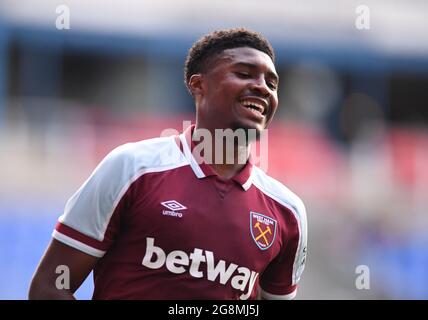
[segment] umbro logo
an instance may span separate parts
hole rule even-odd
[[[175,200],[170,200],[168,201],[160,202],[162,203],[160,204],[170,210],[163,210],[162,213],[163,215],[167,215],[181,218],[184,215],[180,212],[177,211],[188,209],[186,207]]]
[[[161,202],[162,205],[169,209],[174,211],[187,209],[187,207],[186,207],[178,202],[179,201],[173,200],[169,200],[171,201],[167,201]]]

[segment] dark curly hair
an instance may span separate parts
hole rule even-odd
[[[190,48],[185,62],[184,75],[184,80],[187,87],[190,91],[188,84],[191,76],[198,73],[204,72],[206,67],[214,56],[227,49],[242,47],[250,47],[261,51],[265,53],[274,61],[275,57],[273,48],[268,41],[260,34],[244,28],[234,28],[236,29],[218,30],[204,36],[194,43],[192,47]]]

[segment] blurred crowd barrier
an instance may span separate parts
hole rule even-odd
[[[428,216],[426,212],[428,205],[428,131],[423,129],[376,125],[362,134],[350,145],[345,146],[335,141],[321,128],[315,125],[296,121],[290,122],[279,119],[270,127],[268,135],[268,173],[284,183],[304,200],[308,214],[309,244],[307,265],[299,289],[298,299],[428,299]],[[43,123],[30,122],[18,117],[11,119],[0,130],[0,249],[2,256],[0,263],[0,299],[25,299],[30,279],[49,240],[53,227],[67,200],[84,181],[102,158],[111,150],[120,144],[159,136],[167,128],[183,131],[183,121],[194,121],[194,115],[158,116],[148,113],[137,113],[129,117],[76,111]],[[357,286],[358,266],[367,266],[369,271],[369,286],[362,289]],[[92,279],[88,279],[78,293],[78,297],[86,299],[91,297]]]

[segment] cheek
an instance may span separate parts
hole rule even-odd
[[[273,113],[277,110],[278,106],[278,98],[276,94],[275,97],[273,97],[271,101],[271,105],[273,106]]]
[[[206,93],[209,94],[205,97],[208,105],[215,106],[214,109],[218,111],[223,110],[224,113],[232,110],[231,105],[236,101],[243,90],[246,84],[243,80],[236,78],[233,74],[229,74],[225,72],[221,76],[215,77],[210,78],[207,84],[207,88]]]
[[[212,98],[218,101],[222,101],[225,102],[229,101],[236,100],[239,94],[242,89],[242,85],[238,83],[235,81],[224,81],[216,84],[212,91]]]
[[[240,79],[235,76],[231,74],[224,77],[220,80],[213,84],[218,88],[222,87],[222,90],[229,92],[234,92],[238,91],[244,87],[245,87],[247,83],[244,79]]]

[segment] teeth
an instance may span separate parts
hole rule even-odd
[[[245,100],[241,101],[241,102],[244,106],[249,107],[252,111],[254,107],[256,109],[257,109],[258,112],[263,113],[264,107],[262,104],[256,102]]]
[[[260,110],[252,109],[254,108],[249,108],[249,110],[255,114],[261,115],[262,113],[261,114]]]

